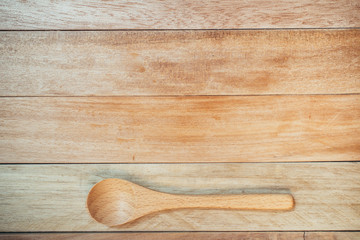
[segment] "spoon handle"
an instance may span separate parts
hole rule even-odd
[[[164,198],[162,202],[162,207],[166,209],[192,208],[211,209],[221,209],[254,210],[291,210],[294,206],[294,200],[291,194],[252,194],[230,195],[170,195],[170,194]]]

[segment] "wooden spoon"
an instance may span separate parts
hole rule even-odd
[[[87,200],[87,205],[90,215],[97,221],[109,226],[115,226],[127,223],[148,214],[155,212],[172,209],[196,208],[199,209],[221,209],[254,210],[291,210],[294,206],[294,200],[291,194],[252,194],[230,195],[178,195],[159,192],[151,190],[125,180],[117,179],[107,179],[98,183],[90,190]]]

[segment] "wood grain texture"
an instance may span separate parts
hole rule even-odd
[[[86,0],[78,1],[72,0],[58,1],[46,0],[40,1],[2,0],[0,4],[0,29],[4,30],[35,29],[190,29],[259,28],[301,28],[352,27],[360,27],[360,5],[358,0],[318,0],[314,1],[308,0],[297,1],[291,0],[268,1],[260,0],[250,1],[242,0],[238,1],[234,0],[184,0],[165,1],[157,0],[138,1],[132,0],[114,1]]]
[[[336,163],[276,163],[188,164],[113,164],[15,165],[0,165],[0,231],[145,231],[258,231],[355,230],[360,229],[360,162]],[[87,195],[92,185],[106,178],[122,178],[154,190],[176,194],[228,194],[251,193],[290,193],[294,196],[296,203],[294,211],[286,212],[271,212],[223,210],[176,210],[147,216],[118,228],[110,228],[95,221],[89,214],[86,207]]]
[[[134,233],[51,233],[33,234],[29,233],[11,234],[0,234],[0,239],[9,240],[46,240],[50,239],[65,240],[89,240],[87,239],[96,240],[116,240],[120,239],[127,240],[156,240],[160,239],[175,240],[181,240],[185,239],[194,240],[234,240],[232,239],[241,240],[319,240],[356,240],[360,239],[360,232],[306,232],[306,234],[299,232],[205,232],[190,232],[156,233],[142,233],[136,232]]]
[[[360,95],[336,95],[320,96],[253,96],[233,97],[227,96],[197,97],[120,97],[26,98],[0,98],[0,163],[7,163],[96,163],[106,162],[111,163],[130,162],[134,163],[149,162],[257,162],[290,161],[352,161],[360,159]]]
[[[305,235],[305,239],[308,240],[356,240],[360,239],[360,232],[308,232]]]
[[[135,233],[57,233],[29,234],[31,233],[23,234],[0,234],[0,240],[46,240],[50,239],[63,240],[118,240],[157,240],[161,239],[172,240],[212,240],[262,240],[303,240],[303,232],[206,232],[187,232],[165,233],[140,233]]]
[[[243,95],[266,94],[327,94],[360,93],[360,30],[273,30],[245,31],[135,31],[115,32],[111,31],[79,32],[0,32],[0,96],[107,96],[152,95]]]

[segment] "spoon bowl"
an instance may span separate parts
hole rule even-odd
[[[118,225],[132,220],[136,208],[135,203],[136,203],[133,188],[133,184],[127,181],[119,179],[106,179],[96,184],[91,190],[88,195],[87,201],[87,205],[89,212],[93,218],[97,221],[106,225]]]

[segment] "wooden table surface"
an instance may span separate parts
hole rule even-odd
[[[0,2],[0,239],[272,239],[325,239],[360,239],[360,0],[277,1],[213,0],[180,1],[140,0],[109,1],[91,0],[38,1],[4,0]],[[295,210],[288,212],[264,212],[256,211],[183,209],[152,214],[120,227],[108,227],[93,220],[86,209],[86,197],[93,184],[107,178],[121,178],[154,190],[176,194],[291,193],[296,201]]]

